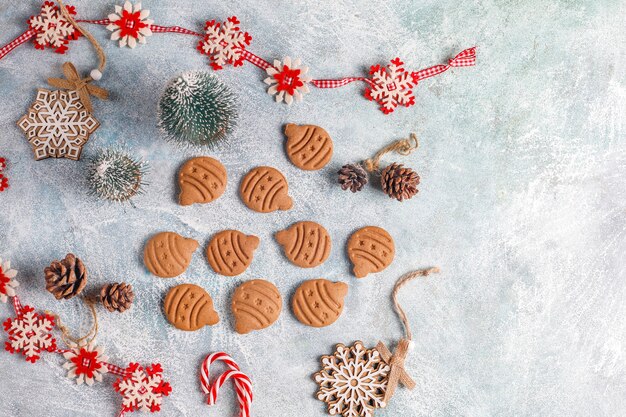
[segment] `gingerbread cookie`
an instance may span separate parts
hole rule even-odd
[[[164,310],[168,321],[178,329],[186,331],[194,331],[206,326],[210,326],[218,323],[219,319],[218,315],[214,309],[212,299],[208,293],[202,288],[193,284],[182,284],[170,289],[164,301]]]
[[[287,137],[286,145],[286,151],[289,158],[294,165],[304,170],[318,170],[324,167],[331,159],[333,152],[333,144],[332,140],[328,134],[323,128],[313,125],[304,125],[286,124],[284,132]]]
[[[245,334],[255,330],[260,330],[268,327],[274,323],[278,318],[282,309],[282,297],[275,285],[267,281],[259,279],[255,279],[242,284],[236,289],[232,299],[232,310],[236,320],[235,329],[239,334]]]
[[[283,174],[274,168],[266,166],[262,166],[252,169],[243,179],[240,186],[240,195],[244,203],[251,209],[258,212],[265,213],[272,212],[278,210],[289,210],[293,204],[292,198],[288,195],[288,184]]]
[[[155,275],[164,278],[176,277],[184,272],[190,264],[193,252],[197,249],[199,245],[197,241],[193,239],[183,237],[173,232],[162,232],[152,237],[146,244],[144,250],[144,263],[148,270]]]
[[[181,168],[178,175],[178,181],[180,189],[179,199],[179,203],[184,206],[190,205],[194,203],[208,203],[220,197],[225,190],[227,182],[227,173],[225,168],[218,160],[208,157],[198,157],[188,160]]]
[[[244,272],[252,262],[254,250],[258,247],[260,241],[258,237],[251,235],[247,235],[235,230],[226,230],[216,234],[211,240],[207,248],[206,254],[209,264],[216,273],[227,276],[235,276]]]
[[[298,266],[305,268],[315,267],[320,265],[329,257],[331,246],[331,242],[329,234],[324,227],[314,222],[308,221],[305,221],[296,223],[287,229],[280,231],[275,234],[275,238],[279,244],[283,246],[285,256],[293,263]]]
[[[325,279],[316,279],[306,281],[299,286],[294,295],[292,301],[292,309],[297,319],[304,324],[313,327],[325,327],[335,322],[341,314],[344,306],[343,301],[348,291],[348,286],[342,282],[332,282]]]
[[[380,227],[372,226],[368,226],[354,232],[348,242],[348,255],[354,267],[353,269],[354,275],[358,278],[364,277],[370,273],[380,272],[389,266],[393,261],[395,254],[395,247],[394,242],[389,233]]]

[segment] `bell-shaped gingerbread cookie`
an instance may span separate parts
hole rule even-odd
[[[226,187],[227,181],[227,173],[225,168],[218,160],[208,157],[197,157],[189,160],[181,167],[178,176],[178,181],[180,189],[179,199],[179,203],[184,206],[190,205],[194,203],[208,203],[220,197],[223,193]]]
[[[371,273],[376,273],[381,271],[388,267],[393,261],[395,254],[395,247],[393,239],[387,231],[379,227],[372,226],[368,226],[354,232],[348,242],[348,255],[353,265],[353,273],[358,278],[362,278]]]
[[[243,202],[251,209],[258,212],[265,213],[272,212],[278,210],[288,210],[293,206],[293,202],[291,198],[288,194],[288,184],[283,174],[274,168],[265,166],[261,166],[253,169],[245,175],[240,186],[240,195]]]
[[[335,322],[342,313],[344,305],[343,300],[348,291],[348,286],[342,282],[332,282],[325,279],[315,279],[306,281],[299,286],[294,295],[292,301],[292,307],[294,314],[299,321],[304,324],[313,327],[325,327]]]
[[[182,284],[170,289],[164,301],[164,310],[168,321],[178,329],[188,331],[194,331],[206,326],[210,326],[218,323],[219,319],[218,315],[214,309],[212,299],[208,293],[202,288],[193,284]]]
[[[236,320],[235,329],[239,334],[246,334],[254,330],[260,330],[268,327],[274,323],[278,318],[282,309],[282,297],[276,286],[267,281],[259,279],[249,281],[245,282],[236,289],[232,299],[232,310]]]
[[[291,262],[298,266],[305,268],[315,267],[321,265],[328,257],[330,253],[331,245],[330,237],[325,228],[317,223],[309,221],[302,221],[294,224],[287,229],[280,231],[275,234],[276,241],[283,247],[285,255]]]
[[[164,278],[176,277],[184,272],[190,264],[193,252],[200,246],[196,240],[184,237],[174,232],[162,232],[152,237],[146,244],[144,248],[144,262],[148,270],[155,275]]]
[[[304,170],[318,170],[324,167],[331,159],[333,152],[333,144],[332,140],[328,134],[323,128],[313,125],[303,125],[287,124],[284,131],[287,138],[286,145],[286,151],[289,158],[294,165]]]
[[[209,244],[206,253],[209,264],[216,273],[227,276],[235,276],[244,272],[249,266],[253,259],[253,254],[260,242],[258,237],[251,235],[245,235],[244,233],[234,230],[225,230],[214,235]]]

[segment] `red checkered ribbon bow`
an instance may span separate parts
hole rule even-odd
[[[449,60],[448,65],[439,64],[413,73],[413,77],[418,81],[443,73],[452,67],[465,67],[474,66],[476,63],[476,46],[462,51],[453,58]]]

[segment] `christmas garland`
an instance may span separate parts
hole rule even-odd
[[[264,81],[268,86],[267,93],[276,97],[275,101],[290,104],[294,101],[302,101],[303,95],[310,92],[309,85],[322,89],[342,87],[358,80],[367,84],[363,94],[368,100],[377,102],[381,111],[386,114],[392,113],[399,106],[409,107],[415,104],[413,89],[419,82],[442,73],[451,68],[473,66],[476,61],[476,47],[463,50],[446,63],[415,71],[408,71],[400,58],[392,59],[388,65],[375,64],[370,67],[368,76],[356,76],[337,79],[314,79],[308,75],[308,67],[302,65],[300,59],[283,58],[275,60],[271,63],[247,50],[252,42],[252,35],[241,29],[239,21],[235,15],[222,22],[214,20],[206,22],[202,33],[176,26],[158,26],[149,18],[150,12],[142,8],[141,3],[132,4],[127,0],[123,6],[116,5],[113,12],[106,19],[94,20],[77,19],[77,22],[102,25],[112,32],[111,39],[119,42],[120,47],[134,48],[139,44],[145,44],[148,37],[155,33],[176,33],[200,38],[196,47],[200,53],[208,56],[211,67],[215,70],[223,69],[227,65],[238,67],[247,61],[266,72],[267,76]],[[58,53],[65,53],[70,41],[78,39],[81,34],[63,15],[54,3],[47,1],[42,5],[40,14],[28,19],[28,30],[0,49],[0,60],[17,47],[34,38],[35,49],[52,49]],[[68,13],[74,17],[77,13],[73,6],[67,6]]]

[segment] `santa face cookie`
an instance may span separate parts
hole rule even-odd
[[[293,204],[292,198],[288,195],[288,184],[283,174],[274,168],[265,166],[252,169],[243,179],[240,186],[240,195],[243,202],[252,210],[263,213],[267,213],[279,210],[289,210]]]
[[[354,275],[358,278],[362,278],[371,273],[376,273],[381,271],[388,267],[393,261],[395,254],[395,247],[393,239],[387,231],[379,227],[373,226],[368,226],[356,231],[349,239],[347,248],[349,258],[353,265],[353,269]]]
[[[319,170],[328,164],[332,157],[333,151],[333,144],[332,140],[328,134],[323,128],[313,125],[303,125],[287,124],[284,131],[287,138],[286,145],[286,151],[288,156],[292,163],[301,169],[306,170]]]
[[[178,181],[180,189],[179,199],[179,203],[184,206],[190,205],[194,203],[207,203],[213,201],[221,196],[225,190],[227,182],[227,173],[225,168],[218,160],[208,157],[197,157],[187,161],[181,168],[178,175]]]
[[[184,272],[190,264],[193,252],[200,246],[196,240],[184,237],[173,232],[162,232],[152,237],[146,244],[144,248],[144,263],[148,270],[155,275],[164,278],[176,277]]]
[[[171,289],[168,293],[164,301],[164,310],[168,321],[178,329],[186,331],[194,331],[206,326],[210,326],[218,323],[219,319],[218,315],[214,310],[212,298],[204,289],[196,285],[190,284],[182,284]]]
[[[317,223],[309,221],[304,221],[296,223],[287,229],[280,231],[275,234],[275,239],[283,248],[285,256],[293,263],[298,266],[305,268],[311,268],[321,265],[328,257],[330,253],[331,245],[330,237],[325,228]]]
[[[251,235],[246,235],[241,232],[234,230],[225,230],[214,235],[209,244],[206,253],[209,264],[216,273],[227,276],[235,276],[244,272],[249,266],[253,259],[253,254],[258,246],[260,241],[258,237]]]
[[[260,330],[268,327],[274,323],[278,318],[282,309],[282,297],[276,286],[269,282],[264,280],[257,279],[245,282],[236,289],[232,299],[232,311],[236,320],[235,329],[239,334],[246,334],[254,330]]]
[[[300,285],[293,296],[292,303],[293,313],[300,322],[311,327],[325,327],[335,322],[342,313],[344,305],[343,300],[348,291],[348,287],[345,283],[339,282],[332,282],[325,279],[316,279],[306,281]]]

